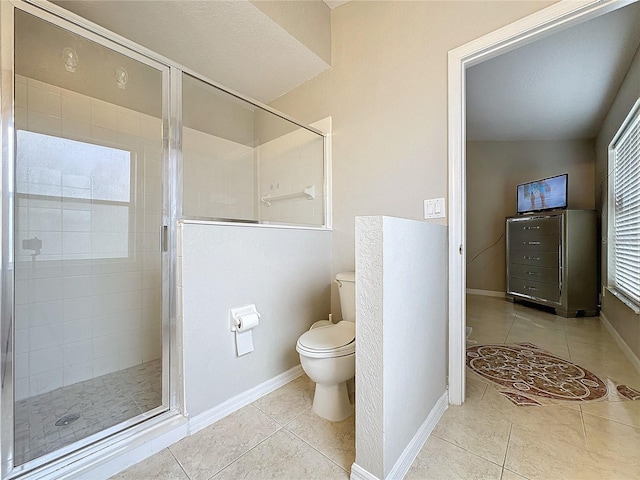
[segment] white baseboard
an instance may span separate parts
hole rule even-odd
[[[298,365],[289,370],[240,394],[235,396],[219,405],[197,415],[189,419],[189,435],[197,432],[258,399],[267,394],[285,385],[304,373],[302,366]]]
[[[358,465],[357,463],[353,463],[351,467],[350,480],[379,480],[377,477]]]
[[[600,319],[603,324],[612,336],[616,342],[625,354],[628,359],[632,364],[638,373],[640,373],[640,360],[627,344],[602,312],[600,312]]]
[[[390,480],[404,478],[429,436],[434,429],[445,411],[448,407],[448,394],[446,390],[436,403],[423,423],[402,453],[389,473],[385,478]]]
[[[427,418],[420,427],[410,442],[404,450],[390,471],[388,475],[385,476],[385,480],[392,480],[404,478],[414,461],[420,451],[445,411],[448,407],[448,393],[444,392],[438,400],[430,412]],[[353,463],[351,469],[350,480],[380,480],[376,476],[367,471],[356,463]]]
[[[503,298],[506,296],[505,292],[474,289],[467,288],[466,291],[467,294],[486,296],[493,297]]]

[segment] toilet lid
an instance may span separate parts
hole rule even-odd
[[[354,342],[355,338],[355,324],[348,321],[342,321],[336,324],[315,328],[303,334],[298,341],[298,346],[303,348],[304,350],[323,351],[340,349]]]

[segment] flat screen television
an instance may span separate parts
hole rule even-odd
[[[560,175],[521,184],[517,186],[517,213],[522,214],[547,210],[567,208],[568,174]]]

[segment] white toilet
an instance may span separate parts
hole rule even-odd
[[[322,320],[313,324],[310,330],[303,334],[298,340],[296,348],[300,355],[301,365],[305,372],[316,385],[313,407],[313,411],[319,416],[331,421],[342,421],[353,413],[354,407],[349,398],[347,383],[355,374],[355,272],[350,272],[340,273],[335,277],[338,285],[343,320],[334,325],[328,320]]]

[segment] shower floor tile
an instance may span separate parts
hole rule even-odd
[[[123,370],[61,388],[16,402],[15,407],[15,464],[22,464],[139,415],[161,405],[162,395],[161,361],[159,359]],[[65,425],[55,425],[67,415],[75,415],[79,417]]]

